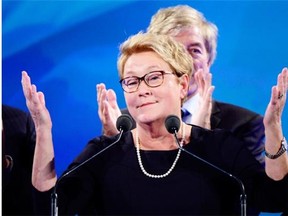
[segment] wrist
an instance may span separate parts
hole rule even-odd
[[[271,154],[271,152],[267,152],[265,148],[265,156],[269,158],[270,159],[276,159],[286,152],[287,150],[287,142],[285,138],[286,137],[283,137],[280,142],[280,147],[277,152],[276,154]]]

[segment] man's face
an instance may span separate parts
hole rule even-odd
[[[178,34],[175,36],[173,36],[175,40],[183,44],[192,57],[195,70],[195,72],[199,70],[200,69],[202,69],[203,73],[208,73],[210,69],[210,66],[208,62],[209,58],[209,56],[205,47],[205,43],[200,28],[196,26],[192,26],[190,27],[186,27],[180,30]],[[195,82],[194,78],[192,75],[189,87],[188,98],[194,95],[197,91],[197,86]]]

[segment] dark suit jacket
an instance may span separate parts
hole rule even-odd
[[[2,120],[3,124],[2,151],[3,156],[10,155],[13,160],[13,166],[8,170],[2,167],[2,215],[33,215],[32,186],[31,180],[33,159],[36,137],[34,125],[30,115],[20,110],[6,105],[2,105]]]
[[[264,140],[265,136],[264,131],[263,117],[260,115],[247,109],[238,106],[213,100],[212,108],[211,121],[211,128],[212,130],[217,128],[222,129],[228,130],[233,132],[235,136],[246,143],[247,147],[255,157],[257,160],[264,164],[264,158],[263,154],[264,148]],[[123,109],[122,112],[123,113],[129,114],[128,109]],[[135,122],[133,122],[133,127],[136,127]]]
[[[212,105],[211,126],[211,130],[216,128],[229,130],[233,132],[235,136],[244,141],[249,149],[259,162],[264,163],[264,158],[263,154],[264,148],[264,140],[265,136],[264,131],[263,117],[256,113],[244,108],[230,104],[217,101],[214,100]]]

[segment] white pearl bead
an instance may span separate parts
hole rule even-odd
[[[169,170],[165,173],[160,175],[156,175],[148,173],[145,169],[142,162],[140,152],[140,144],[138,135],[138,131],[136,128],[136,133],[135,137],[136,141],[136,152],[139,165],[143,173],[147,176],[151,178],[163,178],[169,175],[172,171],[176,165],[177,162],[179,158],[181,153],[181,149],[179,148],[178,152],[174,161],[172,165]],[[180,144],[181,148],[182,147],[185,139],[185,129],[183,123],[182,125],[182,138]]]

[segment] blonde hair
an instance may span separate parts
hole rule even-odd
[[[209,55],[208,64],[212,65],[216,57],[217,40],[218,34],[218,30],[217,26],[210,22],[206,20],[203,14],[195,9],[187,5],[179,5],[177,6],[159,9],[156,14],[152,16],[149,27],[147,28],[147,32],[158,34],[168,34],[172,36],[176,36],[182,29],[188,27],[195,26],[199,27],[202,33],[204,40],[206,50]]]
[[[183,45],[176,41],[171,37],[167,35],[159,35],[148,33],[143,33],[141,32],[137,34],[130,37],[124,42],[120,46],[120,53],[117,64],[120,78],[122,80],[124,72],[124,67],[126,63],[128,58],[135,53],[139,53],[147,51],[152,51],[158,54],[164,61],[168,63],[172,71],[177,77],[181,77],[183,74],[187,74],[189,77],[194,73],[193,62],[192,58],[187,51]]]

